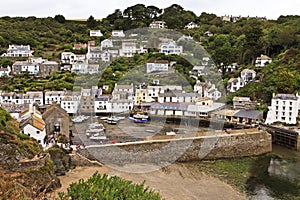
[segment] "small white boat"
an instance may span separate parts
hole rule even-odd
[[[108,138],[104,135],[94,136],[95,135],[92,136],[88,139],[93,140],[105,140]]]

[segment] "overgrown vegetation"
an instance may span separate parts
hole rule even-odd
[[[2,77],[0,78],[0,82],[1,90],[9,92],[16,91],[22,92],[33,91],[46,91],[44,90],[53,91],[57,91],[55,90],[61,91],[65,89],[68,90],[73,90],[73,85],[75,81],[76,74],[75,73],[65,72],[57,73],[59,72],[54,72],[50,77],[46,78],[36,78],[29,75],[28,73],[16,75],[14,77],[10,78],[6,77]]]
[[[107,174],[101,175],[97,172],[86,181],[82,180],[76,183],[72,183],[69,187],[67,193],[59,193],[59,197],[61,200],[74,199],[88,200],[91,199],[101,199],[105,200],[116,199],[129,199],[136,200],[134,199],[145,200],[157,200],[161,199],[160,195],[147,187],[145,187],[144,183],[140,184],[134,184],[130,181],[122,179],[116,176],[110,177],[109,178]]]

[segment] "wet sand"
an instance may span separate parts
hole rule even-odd
[[[78,167],[70,171],[64,176],[59,177],[62,187],[53,192],[49,198],[50,199],[55,199],[59,192],[66,192],[68,187],[72,182],[76,182],[80,179],[88,179],[91,175],[97,171],[101,174],[107,173],[110,176],[119,176],[125,179],[130,180],[136,183],[141,183],[145,180],[146,181],[145,185],[160,193],[163,198],[167,200],[194,200],[198,199],[209,200],[213,199],[215,200],[232,199],[239,200],[246,199],[246,197],[238,191],[229,185],[216,178],[192,168],[188,165],[184,164],[176,163],[165,168],[147,173],[129,173],[110,168],[106,166],[100,167]]]

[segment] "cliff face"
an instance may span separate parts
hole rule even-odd
[[[55,166],[49,154],[43,153],[40,145],[35,140],[31,139],[27,136],[20,134],[16,132],[17,128],[11,125],[16,123],[11,119],[7,121],[1,122],[0,133],[0,195],[1,199],[42,199],[45,193],[51,191],[56,188],[60,187],[60,183],[55,174]]]

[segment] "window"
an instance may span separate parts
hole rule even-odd
[[[36,134],[40,134],[40,131],[36,131]]]

